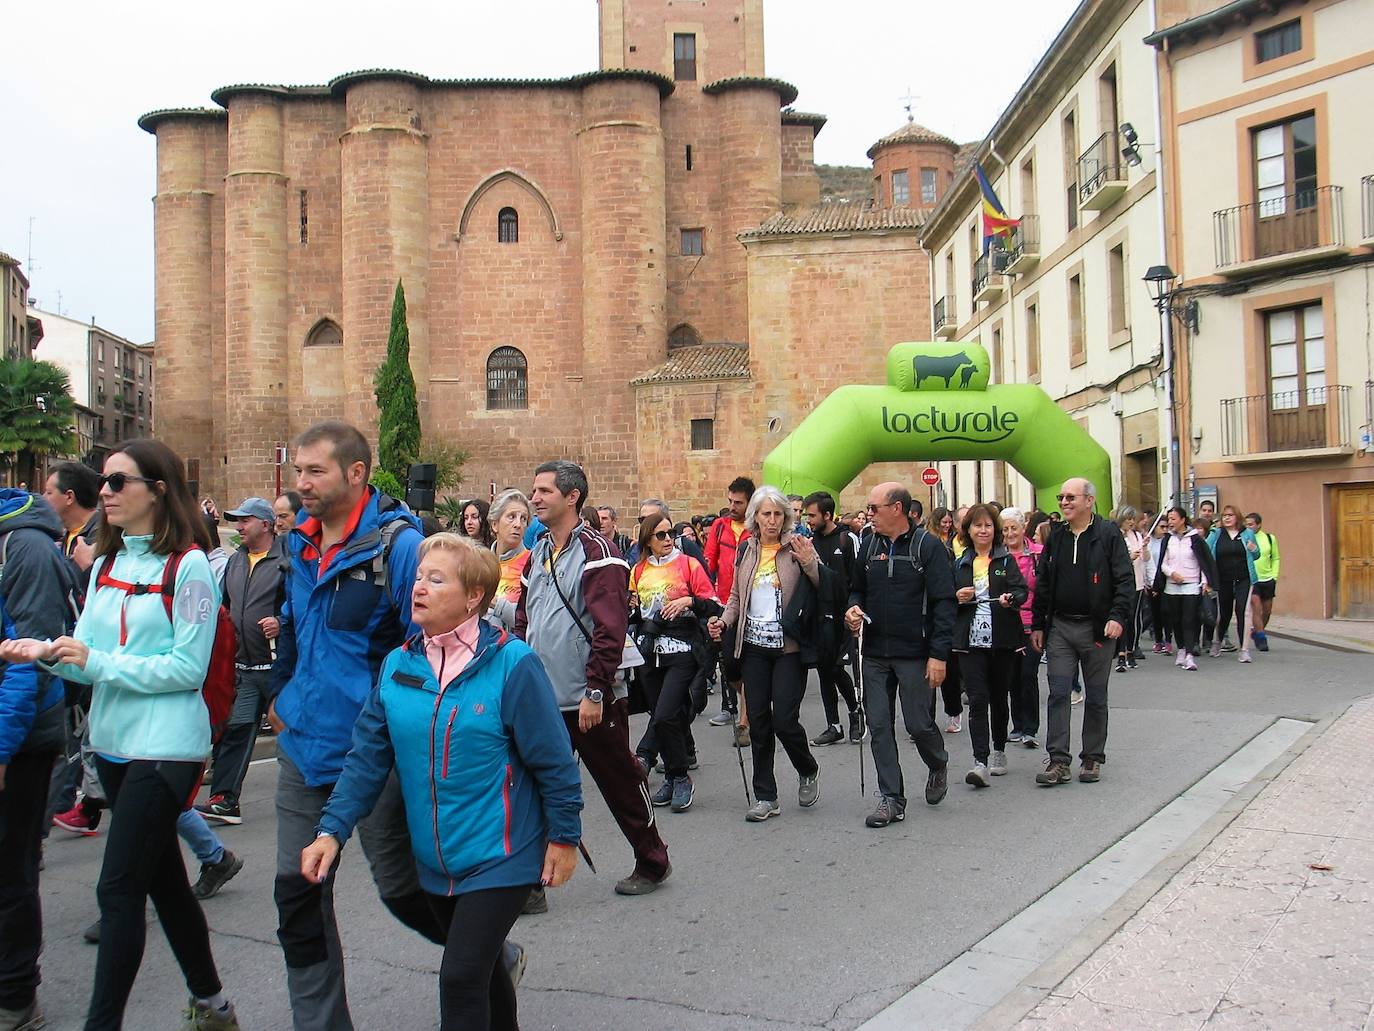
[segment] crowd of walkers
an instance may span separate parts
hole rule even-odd
[[[441,948],[437,1004],[443,1029],[515,1028],[524,950],[507,938],[520,915],[548,912],[548,895],[592,859],[581,838],[582,763],[628,843],[635,865],[613,888],[626,897],[657,892],[673,871],[655,812],[690,813],[696,797],[694,720],[719,696],[710,727],[728,727],[745,779],[744,820],[759,824],[781,815],[777,745],[795,772],[799,808],[819,804],[824,749],[868,739],[878,790],[866,827],[902,822],[909,802],[899,754],[897,716],[925,768],[925,803],[946,799],[951,736],[967,729],[972,756],[964,783],[983,790],[1010,772],[1009,745],[1046,752],[1034,781],[1048,788],[1072,781],[1071,705],[1083,704],[1078,781],[1098,782],[1106,759],[1109,675],[1137,669],[1144,634],[1188,672],[1205,656],[1265,651],[1280,554],[1258,513],[1118,510],[1103,518],[1092,482],[1066,481],[1051,516],[988,502],[928,514],[900,482],[874,486],[861,513],[839,513],[830,493],[796,496],[737,477],[720,512],[677,522],[661,498],[642,501],[633,533],[621,532],[616,508],[590,505],[586,472],[568,460],[540,464],[530,487],[464,503],[450,531],[370,486],[372,450],[354,426],[327,420],[294,442],[295,490],[224,512],[192,495],[180,458],[157,440],[128,440],[108,455],[102,475],[72,463],[55,468],[42,495],[0,490],[0,1031],[38,1029],[41,845],[50,828],[95,838],[109,810],[91,939],[98,945],[86,1029],[119,1028],[143,956],[150,899],[189,991],[182,1028],[221,1031],[240,1027],[217,970],[202,905],[244,866],[212,830],[245,820],[240,791],[263,723],[277,735],[275,900],[293,1025],[301,1030],[353,1028],[332,890],[346,842],[357,833],[381,901],[398,922]],[[799,715],[811,669],[819,681],[826,726],[810,738]],[[240,547],[225,555],[215,525],[232,522]],[[193,884],[178,842],[185,839],[202,865]],[[643,734],[631,742],[630,715],[647,713]]]

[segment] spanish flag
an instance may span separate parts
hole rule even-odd
[[[986,254],[994,237],[1009,239],[1014,229],[1021,224],[1021,219],[1012,219],[1006,212],[991,185],[980,163],[975,163],[974,171],[980,188],[982,200],[983,253]]]

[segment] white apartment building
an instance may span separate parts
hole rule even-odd
[[[1113,459],[1112,484],[1099,486],[1100,498],[1156,510],[1170,499],[1170,455],[1161,321],[1143,281],[1146,271],[1163,260],[1161,194],[1155,153],[1156,72],[1154,52],[1142,42],[1153,29],[1151,1],[1084,0],[975,152],[1008,215],[1023,220],[1015,234],[983,254],[982,198],[971,165],[958,173],[953,190],[926,223],[921,241],[931,257],[934,338],[982,343],[992,360],[992,382],[1037,382],[1096,439]],[[1035,501],[1030,483],[1000,461],[940,463],[945,503],[951,506],[990,499],[1031,508]]]

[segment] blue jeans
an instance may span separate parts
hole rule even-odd
[[[198,860],[205,865],[212,865],[221,861],[224,855],[224,846],[198,811],[191,809],[181,813],[177,820],[177,833],[191,849]]]

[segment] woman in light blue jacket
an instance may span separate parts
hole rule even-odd
[[[185,480],[181,458],[157,440],[133,440],[118,447],[107,457],[100,495],[104,512],[86,605],[72,637],[6,642],[0,655],[18,654],[39,661],[64,680],[94,685],[89,739],[113,814],[97,891],[101,910],[100,939],[86,1031],[118,1029],[145,949],[145,907],[150,896],[192,996],[182,1031],[230,1031],[239,1027],[232,1006],[224,999],[200,905],[192,893],[177,837],[177,820],[196,794],[211,744],[209,715],[201,692],[214,643],[220,594],[205,553],[212,542]],[[162,596],[164,576],[171,561],[177,561],[170,612]]]
[[[1213,528],[1206,539],[1218,567],[1218,621],[1211,649],[1211,657],[1217,657],[1224,651],[1235,651],[1237,646],[1229,641],[1227,634],[1234,613],[1240,652],[1239,662],[1251,662],[1247,622],[1253,585],[1257,579],[1255,563],[1258,547],[1254,533],[1244,525],[1240,512],[1235,506],[1227,504],[1222,508],[1219,526]]]

